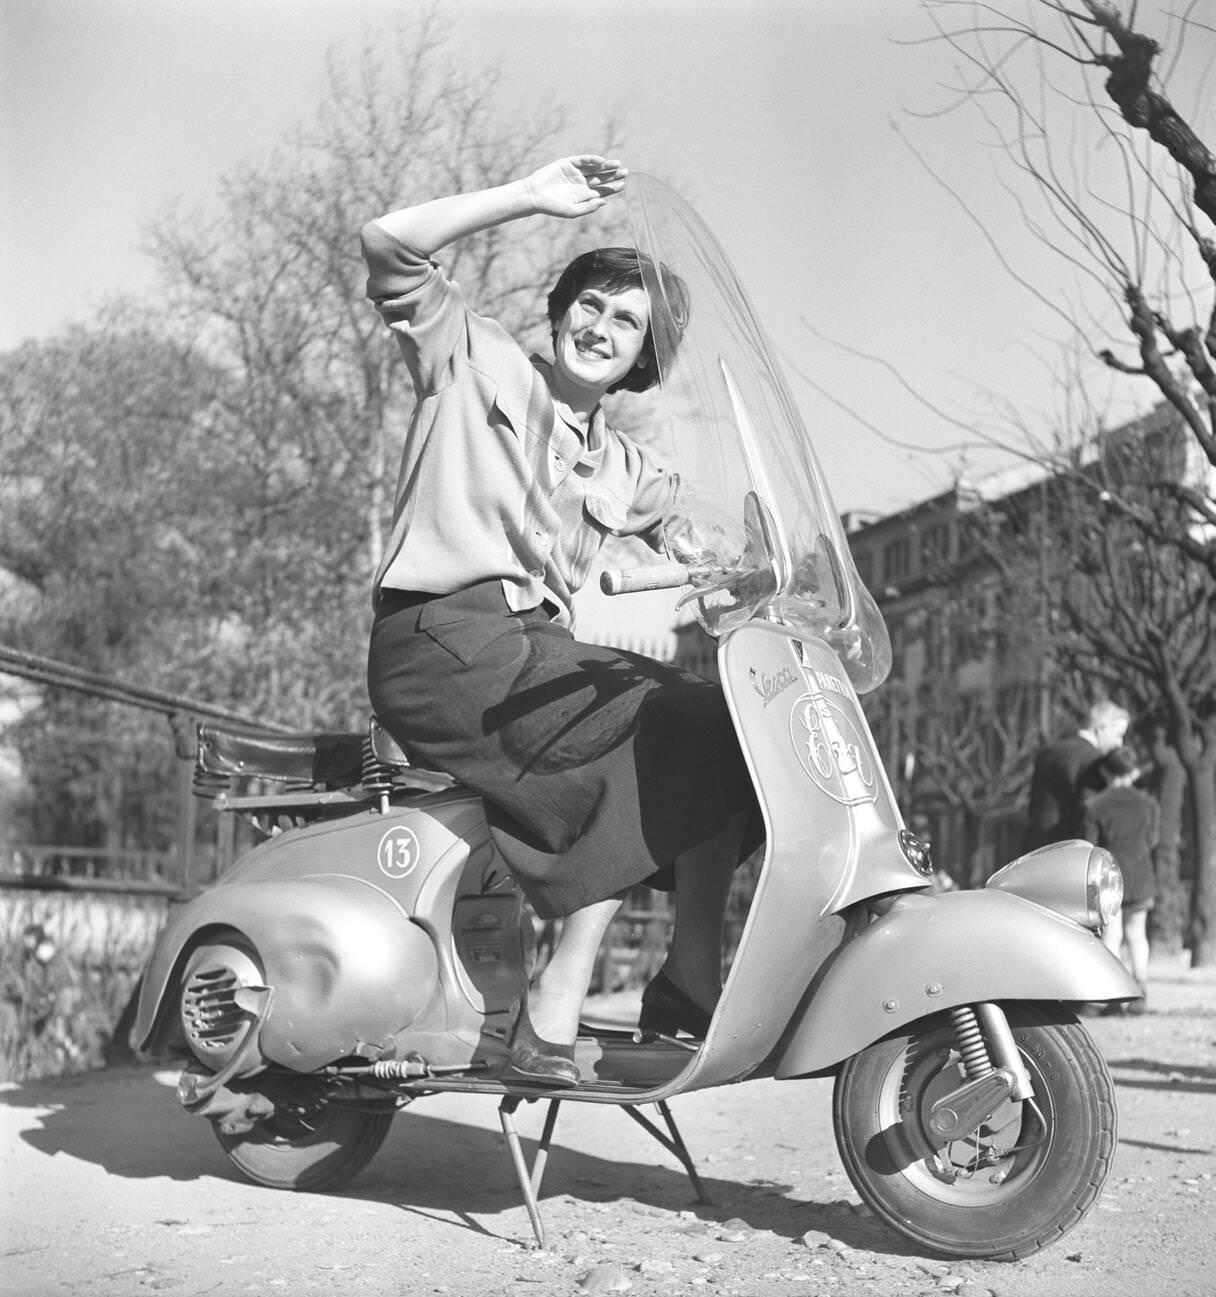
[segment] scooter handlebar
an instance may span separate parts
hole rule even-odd
[[[689,571],[684,565],[672,562],[652,564],[630,569],[609,569],[601,572],[600,587],[605,595],[615,595],[663,589],[679,588],[688,582]]]

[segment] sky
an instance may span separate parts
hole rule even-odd
[[[1003,269],[988,242],[991,237],[1028,272],[1051,276],[996,179],[983,127],[973,114],[934,115],[958,80],[952,61],[911,0],[613,0],[593,7],[567,0],[436,0],[451,25],[451,50],[475,67],[502,62],[502,94],[511,105],[558,104],[568,120],[558,154],[600,150],[597,128],[615,107],[623,110],[629,142],[622,161],[675,182],[709,224],[734,263],[776,348],[841,510],[889,513],[946,489],[961,470],[976,476],[1011,460],[973,447],[960,459],[961,431],[942,411],[964,421],[1006,400],[1034,419],[1051,408],[1055,321]],[[324,91],[326,53],[351,53],[414,0],[3,0],[0,20],[0,350],[89,318],[109,292],[154,293],[155,280],[140,247],[145,224],[176,199],[202,208],[215,201],[223,175],[268,153],[292,124],[310,120]],[[966,216],[950,188],[965,194],[986,229]]]

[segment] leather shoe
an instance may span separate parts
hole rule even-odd
[[[642,994],[639,1028],[642,1032],[673,1036],[682,1030],[695,1038],[703,1039],[708,1032],[712,1016],[672,982],[663,970],[647,986]]]
[[[508,1064],[501,1077],[505,1083],[522,1082],[530,1084],[565,1088],[578,1085],[581,1075],[574,1058],[574,1046],[548,1041],[538,1036],[532,1026],[525,1002],[521,1007],[512,1038]]]

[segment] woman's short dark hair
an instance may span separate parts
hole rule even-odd
[[[646,391],[658,381],[661,363],[665,369],[672,364],[687,322],[689,305],[687,289],[682,279],[669,269],[631,247],[604,247],[584,253],[569,262],[546,299],[548,316],[554,334],[562,317],[583,290],[590,286],[616,293],[632,288],[643,288],[650,302],[650,321],[642,348],[647,364],[638,364],[610,390]]]

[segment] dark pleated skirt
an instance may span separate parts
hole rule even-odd
[[[368,690],[376,717],[419,766],[445,771],[483,796],[494,841],[540,917],[558,917],[642,883],[669,890],[673,859],[721,831],[735,813],[749,815],[748,851],[759,841],[760,819],[754,792],[719,686],[638,654],[578,642],[540,610],[511,614],[496,581],[451,595],[424,599],[387,592],[377,611],[369,651]]]

